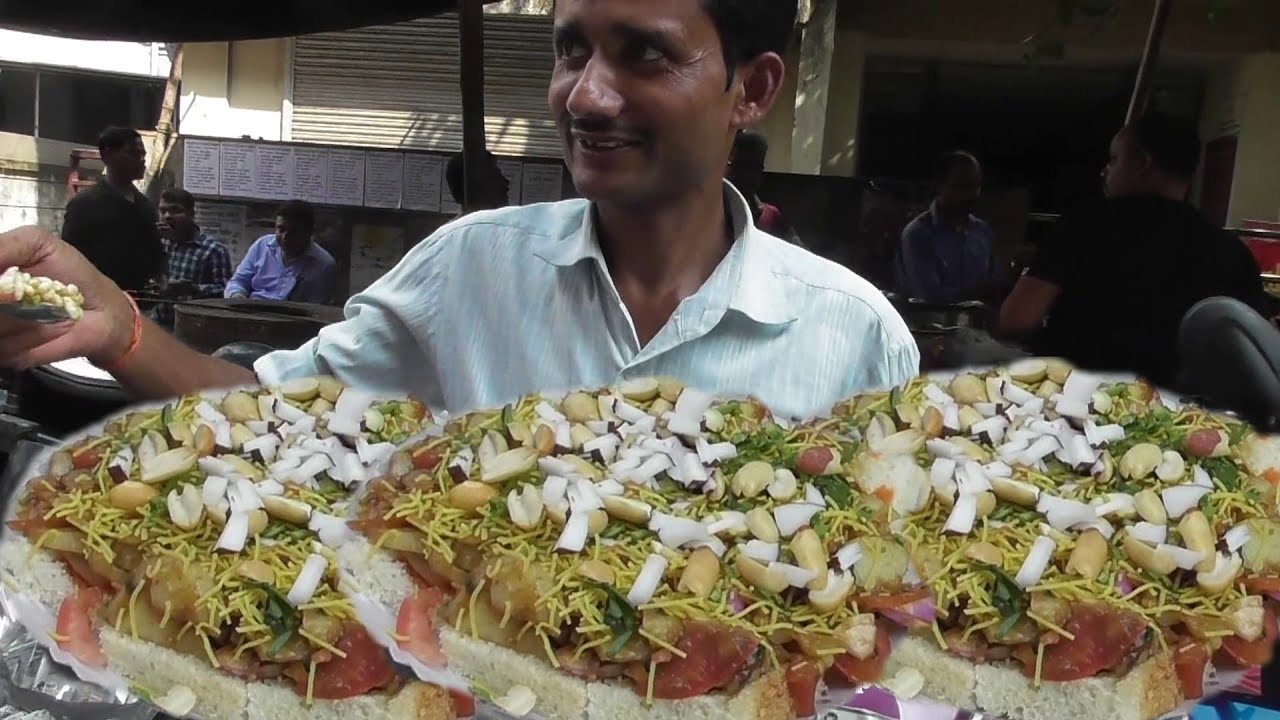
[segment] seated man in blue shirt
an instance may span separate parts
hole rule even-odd
[[[978,160],[969,153],[954,150],[943,157],[939,175],[939,191],[929,210],[917,217],[903,230],[896,267],[899,294],[933,303],[948,304],[974,298],[979,295],[991,272],[992,233],[988,224],[972,214],[982,187],[982,171]]]
[[[252,245],[226,287],[225,297],[291,301],[322,304],[333,301],[336,276],[336,262],[329,253],[313,241],[314,209],[310,204],[300,200],[291,200],[283,204],[277,214],[275,232],[260,238]]]

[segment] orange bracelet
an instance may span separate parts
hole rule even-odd
[[[113,372],[117,369],[136,352],[140,345],[142,330],[142,314],[133,297],[127,291],[124,295],[128,301],[133,311],[133,325],[130,343],[123,352],[114,360],[109,363],[99,365],[102,369]]]

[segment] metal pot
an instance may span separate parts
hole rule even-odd
[[[75,358],[33,368],[22,376],[21,388],[18,394],[18,411],[21,417],[37,424],[50,434],[60,436],[80,429],[103,419],[136,402],[108,372],[97,367],[84,358]]]

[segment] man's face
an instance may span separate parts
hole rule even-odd
[[[960,214],[968,214],[973,212],[981,193],[983,179],[981,169],[973,163],[960,163],[952,169],[940,188],[938,201],[941,208],[949,212]]]
[[[132,180],[139,180],[144,176],[146,165],[146,150],[141,138],[135,140],[117,149],[107,151],[102,158],[104,164],[114,176]]]
[[[306,249],[311,239],[311,231],[307,229],[295,219],[291,219],[277,216],[275,225],[277,242],[285,251],[292,253],[299,252]]]
[[[566,163],[580,193],[589,200],[633,206],[659,203],[723,175],[730,140],[742,119],[736,107],[743,94],[740,76],[726,92],[727,74],[718,33],[698,0],[558,0],[555,12],[556,63],[549,89],[549,102],[563,139]]]
[[[186,232],[192,225],[192,219],[191,214],[185,206],[180,203],[162,201],[158,209],[161,221],[171,227],[178,238],[185,238]]]
[[[1109,160],[1103,171],[1104,190],[1106,197],[1113,198],[1129,196],[1140,193],[1147,182],[1150,175],[1151,163],[1149,157],[1137,147],[1126,130],[1121,130],[1113,139],[1110,146]]]

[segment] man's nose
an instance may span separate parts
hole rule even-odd
[[[598,55],[589,60],[576,81],[567,101],[567,108],[571,115],[578,118],[591,117],[616,117],[621,111],[623,104],[622,96],[617,89],[617,75],[605,60]]]

